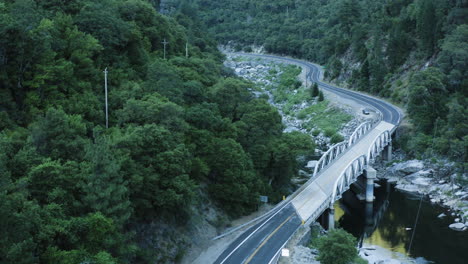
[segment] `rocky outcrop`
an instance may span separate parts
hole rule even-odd
[[[399,175],[397,176],[402,176],[411,174],[419,172],[423,170],[424,166],[423,162],[418,160],[411,160],[401,163],[394,164],[390,169],[393,173]]]
[[[379,177],[388,179],[391,182],[396,184],[395,188],[401,191],[420,194],[428,196],[431,202],[440,204],[449,208],[455,211],[453,215],[459,215],[460,219],[460,223],[453,224],[449,227],[460,232],[468,229],[463,223],[468,219],[468,187],[463,187],[455,182],[456,174],[453,174],[453,164],[447,162],[445,165],[425,163],[419,160],[408,161],[397,163],[384,170],[384,172],[379,174]],[[464,174],[460,176],[466,179],[468,176]],[[443,217],[446,215],[441,215],[438,217]]]
[[[450,225],[449,224],[449,228],[450,228],[456,231],[464,231],[468,229],[468,226],[464,223],[454,223]]]
[[[270,88],[275,86],[278,82],[277,76],[278,76],[282,73],[281,68],[278,63],[273,63],[270,61],[257,58],[253,59],[246,57],[233,56],[227,53],[227,59],[224,63],[224,66],[232,69],[236,75],[242,77],[255,83],[261,89],[252,90],[253,94],[258,97],[266,95],[270,104],[277,108],[282,117],[285,127],[284,132],[299,131],[305,133],[312,133],[304,128],[304,124],[310,120],[305,119],[300,119],[293,115],[286,114],[282,111],[283,107],[286,102],[279,103],[275,102]],[[350,136],[362,121],[357,118],[355,118],[343,125],[342,129],[338,133],[342,135],[346,138]],[[312,136],[318,148],[326,150],[331,146],[330,138],[325,136],[323,132]],[[316,102],[310,101],[303,101],[303,102],[293,105],[289,111],[291,113],[296,113],[310,106]],[[343,109],[346,112],[354,117],[357,114]],[[275,72],[278,74],[272,75],[270,72]],[[297,90],[291,92],[296,94]],[[322,154],[319,151],[317,155]]]

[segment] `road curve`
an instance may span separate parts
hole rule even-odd
[[[241,234],[235,241],[231,243],[219,257],[213,262],[217,264],[238,264],[242,263],[261,264],[268,264],[273,263],[279,252],[302,223],[302,220],[292,203],[289,201],[282,206],[278,206],[269,216],[264,218]],[[248,54],[240,53],[233,53],[239,55],[253,57],[259,57],[268,59],[286,61],[303,66],[307,69],[306,76],[309,81],[313,81],[318,83],[320,87],[341,96],[358,102],[365,107],[372,107],[382,114],[382,120],[397,126],[401,122],[402,115],[398,108],[382,100],[356,92],[345,89],[339,88],[323,82],[320,79],[320,71],[318,66],[308,62],[287,58],[271,55]]]
[[[243,53],[231,53],[238,55],[263,58],[284,61],[303,66],[307,69],[306,78],[310,81],[316,82],[320,87],[338,95],[361,103],[365,107],[371,107],[378,111],[382,114],[382,120],[397,126],[401,121],[403,114],[397,107],[377,98],[358,92],[334,86],[324,82],[320,78],[321,73],[317,65],[306,61],[271,55]]]

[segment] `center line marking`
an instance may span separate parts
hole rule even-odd
[[[283,222],[271,233],[270,234],[259,246],[247,260],[245,263],[246,264],[248,264],[252,259],[258,252],[268,241],[281,227],[293,217],[295,213],[293,213]]]

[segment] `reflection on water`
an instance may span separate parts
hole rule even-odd
[[[375,190],[376,200],[372,206],[367,208],[368,213],[366,218],[366,203],[358,201],[352,192],[348,191],[339,202],[335,203],[335,215],[338,225],[354,235],[362,242],[377,245],[414,258],[425,259],[439,263],[463,264],[468,263],[468,232],[456,232],[447,227],[454,222],[453,217],[437,218],[440,213],[444,212],[448,214],[443,208],[423,200],[421,206],[420,214],[418,223],[414,229],[415,220],[421,198],[395,191],[392,187],[386,188],[386,182],[381,182],[382,187]],[[411,237],[414,230],[415,232],[411,250],[408,254]]]

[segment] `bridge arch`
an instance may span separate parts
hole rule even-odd
[[[366,155],[361,155],[349,163],[345,168],[346,168],[340,175],[335,182],[330,202],[330,208],[332,207],[334,202],[341,197],[341,196],[358,177],[360,175],[361,175],[368,164],[368,160]]]
[[[315,177],[319,171],[326,167],[328,165],[337,157],[346,150],[348,146],[346,141],[342,142],[341,142],[334,145],[328,150],[324,153],[318,161],[314,169],[313,177]]]
[[[349,147],[355,143],[364,135],[370,130],[372,129],[373,125],[372,123],[368,121],[369,122],[365,122],[358,126],[348,140],[348,147]]]
[[[389,130],[386,130],[380,134],[373,142],[370,146],[368,151],[367,154],[367,163],[369,163],[371,159],[375,159],[380,153],[384,148],[386,146],[391,142],[392,138],[391,139],[391,134]]]

